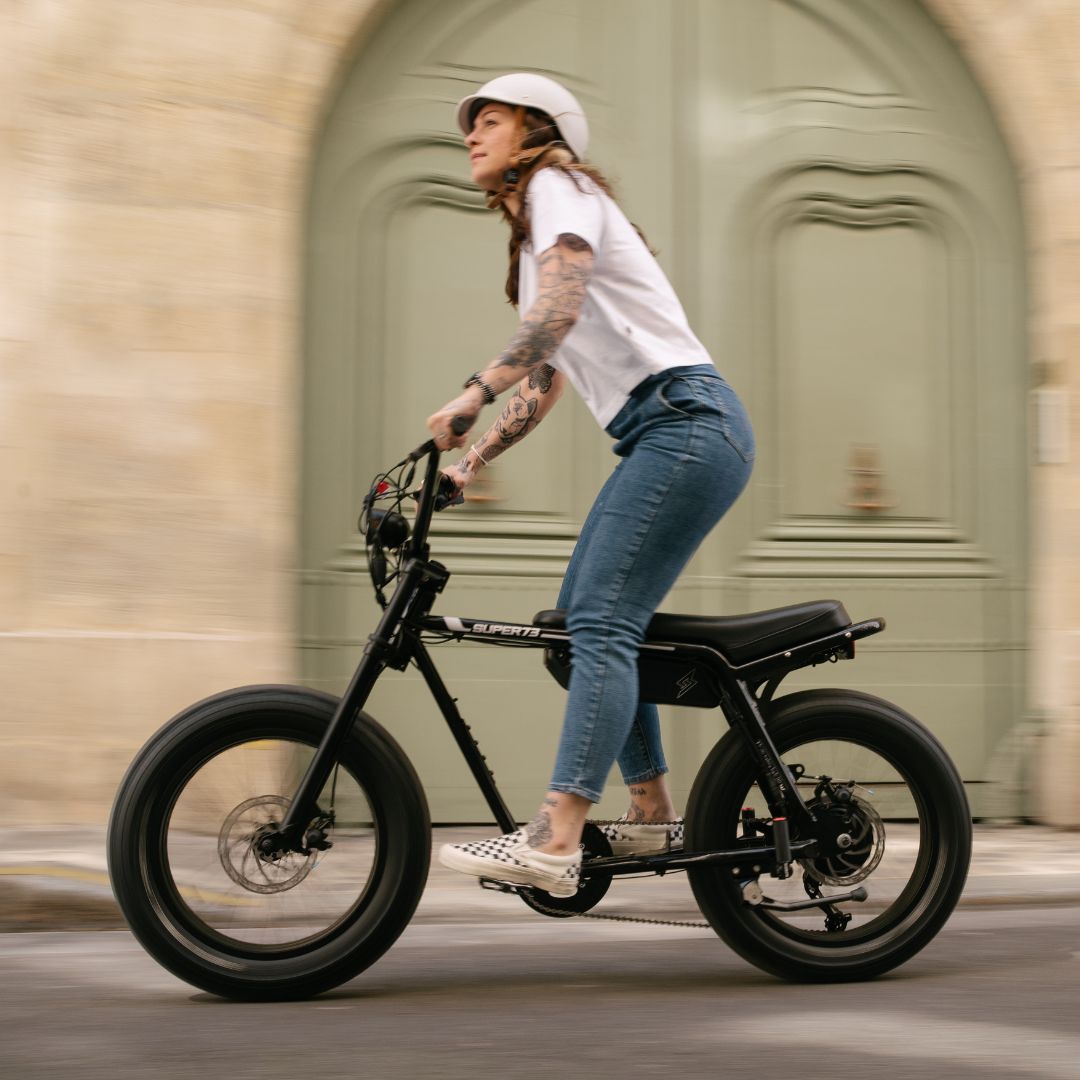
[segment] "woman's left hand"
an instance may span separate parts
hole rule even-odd
[[[482,397],[470,390],[449,402],[427,419],[427,426],[440,449],[448,449],[462,446],[467,440],[467,433],[474,425],[479,415],[483,402]],[[452,426],[453,420],[461,418],[468,422],[468,427],[460,435],[454,432]]]

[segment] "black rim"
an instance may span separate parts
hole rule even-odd
[[[778,749],[788,764],[796,763],[804,751],[813,744],[844,743],[870,751],[897,771],[915,807],[918,821],[918,846],[905,884],[878,914],[861,913],[859,903],[837,904],[838,910],[852,913],[853,921],[846,930],[831,932],[825,928],[825,913],[817,908],[790,914],[777,913],[744,905],[738,885],[718,870],[715,879],[743,920],[757,926],[759,932],[815,949],[858,949],[900,932],[920,919],[936,892],[944,871],[944,845],[940,839],[942,811],[935,803],[934,792],[916,778],[919,770],[902,760],[903,754],[894,752],[870,736],[854,737],[846,726],[830,730],[827,723],[816,724],[812,735],[796,734],[778,738]],[[730,783],[711,808],[709,836],[695,840],[695,845],[709,848],[732,846],[736,836],[739,812],[757,783],[750,760],[743,758],[738,782]],[[765,895],[774,895],[782,888],[776,880],[765,875],[759,881]],[[874,902],[875,874],[871,872],[863,884]],[[844,886],[822,885],[821,890],[826,896],[844,891]],[[807,898],[807,893],[801,887],[797,897],[790,885],[785,899]],[[885,824],[885,847],[888,852],[889,822]],[[798,924],[816,920],[815,930]],[[796,881],[806,872],[796,865]]]
[[[230,752],[256,743],[279,742],[314,752],[318,740],[293,726],[266,722],[253,734],[250,724],[245,724],[244,731],[218,738],[170,775],[170,766],[176,770],[175,756],[168,757],[158,771],[157,792],[140,831],[140,868],[153,906],[172,933],[181,933],[199,944],[240,959],[280,959],[302,955],[341,936],[356,923],[370,905],[382,875],[385,846],[381,814],[371,790],[346,759],[342,761],[338,783],[343,775],[350,778],[369,808],[372,849],[369,872],[354,899],[333,918],[315,931],[282,942],[264,943],[233,936],[212,925],[183,894],[191,889],[175,878],[170,849],[170,832],[179,804],[195,779],[211,764]],[[219,823],[236,807],[226,806],[215,818]],[[260,927],[252,923],[244,932],[258,934]],[[237,792],[237,806],[241,803],[246,792]],[[336,855],[332,848],[325,857]],[[259,792],[276,795],[280,792]]]

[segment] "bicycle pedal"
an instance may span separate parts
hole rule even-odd
[[[478,882],[482,890],[496,891],[509,894],[517,894],[524,890],[531,887],[519,884],[481,877]]]

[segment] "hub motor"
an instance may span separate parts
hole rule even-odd
[[[873,805],[853,794],[854,785],[834,785],[826,777],[815,791],[815,799],[808,805],[818,819],[820,853],[817,857],[798,860],[806,875],[822,884],[849,886],[865,880],[879,865],[884,852],[885,830],[883,821]]]

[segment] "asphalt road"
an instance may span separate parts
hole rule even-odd
[[[1080,1078],[1080,906],[957,912],[937,940],[900,970],[870,983],[831,986],[791,986],[756,972],[707,931],[550,920],[415,924],[377,965],[341,989],[310,1002],[266,1005],[228,1003],[194,990],[156,966],[126,932],[0,934],[0,1076],[7,1080],[126,1078],[248,1080],[419,1077],[446,1078],[652,1077],[669,1072],[682,1078],[827,1076],[834,1080],[877,1072],[893,1080],[912,1078]]]

